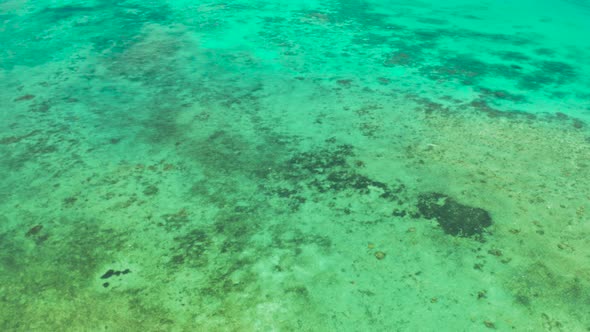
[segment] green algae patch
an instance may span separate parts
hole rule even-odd
[[[418,209],[423,216],[428,219],[435,219],[439,224],[445,233],[453,236],[466,237],[473,237],[479,239],[483,239],[484,232],[488,227],[492,225],[492,219],[488,211],[477,207],[473,207],[459,203],[454,199],[446,195],[439,193],[427,193],[419,196],[419,200],[417,205]]]

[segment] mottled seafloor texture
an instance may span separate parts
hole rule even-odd
[[[252,1],[127,0],[55,1],[0,0],[0,331],[491,331],[590,331],[590,2],[585,0],[443,1],[328,0]]]

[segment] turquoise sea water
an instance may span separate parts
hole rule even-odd
[[[494,1],[385,1],[381,0],[281,1],[97,1],[0,0],[0,331],[590,331],[590,0]]]

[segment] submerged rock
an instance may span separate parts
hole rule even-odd
[[[481,240],[486,227],[492,226],[492,219],[489,213],[485,210],[480,208],[468,206],[460,203],[448,196],[440,193],[427,193],[419,196],[417,208],[426,219],[436,219],[439,224],[445,233],[453,236],[466,237],[474,237]]]

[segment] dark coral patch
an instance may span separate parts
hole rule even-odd
[[[169,265],[173,267],[184,264],[190,267],[201,267],[207,265],[208,260],[206,254],[207,249],[210,247],[212,242],[205,231],[198,229],[194,229],[189,232],[174,238],[176,246],[171,249],[171,258]]]
[[[31,94],[28,94],[24,95],[13,100],[17,102],[21,101],[24,101],[31,100],[35,98],[35,96]]]
[[[285,179],[301,184],[307,184],[307,186],[321,193],[332,192],[337,193],[349,190],[357,192],[361,194],[368,194],[373,190],[381,191],[380,197],[393,201],[398,198],[397,195],[404,191],[405,187],[403,184],[391,185],[374,180],[357,172],[354,166],[358,167],[358,161],[354,164],[348,162],[349,158],[354,156],[353,147],[349,145],[339,145],[334,147],[330,147],[310,152],[298,153],[286,162],[283,172]]]
[[[477,239],[483,239],[483,233],[487,227],[492,226],[492,219],[489,213],[485,210],[480,208],[468,206],[460,203],[446,195],[438,193],[427,193],[419,196],[417,207],[422,215],[428,219],[436,219],[439,224],[445,233],[453,236],[466,237],[473,237]]]
[[[536,64],[537,69],[530,73],[522,76],[518,84],[519,88],[529,90],[538,90],[549,85],[562,85],[570,83],[578,76],[576,69],[571,65],[556,61],[544,61]]]

